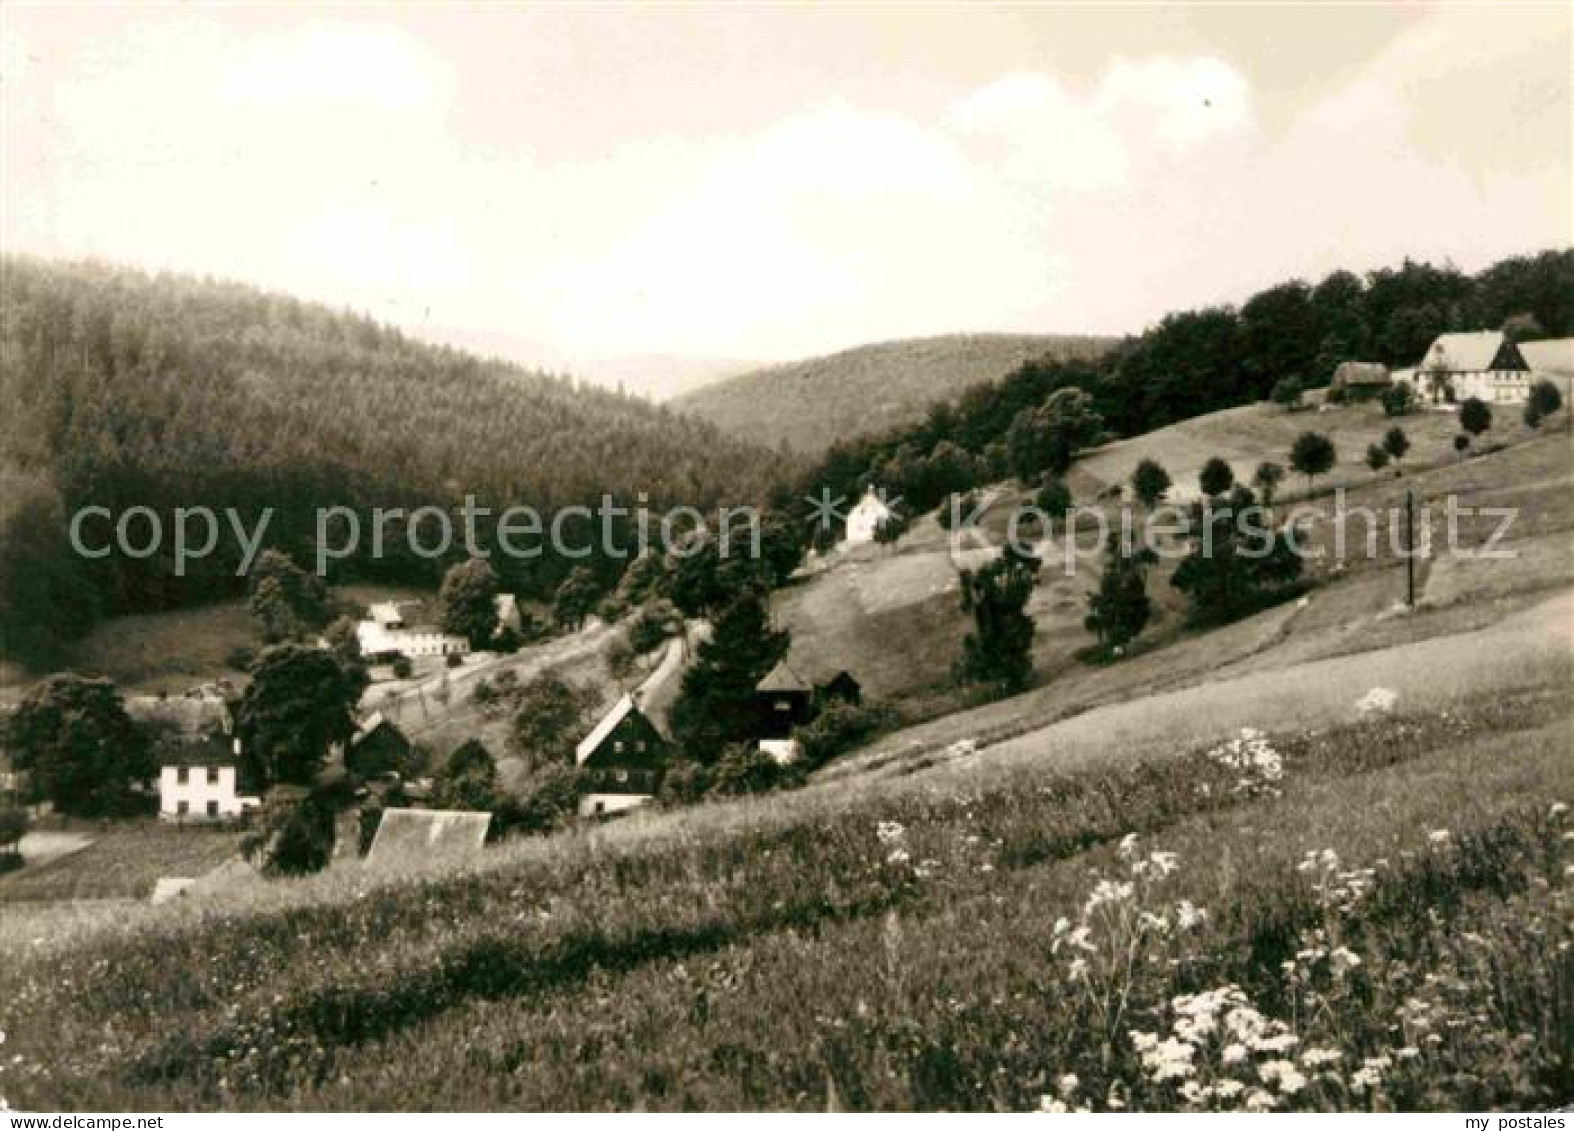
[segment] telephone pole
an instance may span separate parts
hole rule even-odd
[[[1415,605],[1415,555],[1414,496],[1413,489],[1406,489],[1406,540],[1407,546],[1406,561],[1407,583],[1407,607],[1413,609]]]

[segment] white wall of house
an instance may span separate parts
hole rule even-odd
[[[650,794],[616,793],[588,793],[581,798],[579,804],[579,816],[586,817],[610,814],[634,808],[648,803],[652,799]]]
[[[873,541],[876,529],[882,521],[891,516],[891,510],[871,489],[848,514],[845,534],[846,542],[851,545],[868,543]]]
[[[159,787],[161,819],[173,821],[229,820],[241,816],[245,811],[260,804],[257,798],[240,796],[237,792],[236,768],[232,765],[210,766],[184,766],[166,765],[161,768]]]
[[[357,639],[364,654],[399,652],[411,658],[469,654],[470,644],[462,637],[446,634],[435,630],[391,628],[372,620],[363,620],[356,625]]]

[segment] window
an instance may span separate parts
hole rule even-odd
[[[614,780],[620,784],[626,784],[629,779],[629,772],[625,769],[617,769],[614,774]]]
[[[215,800],[209,800],[206,804],[206,810],[208,818],[215,818],[219,816],[219,803]]]
[[[190,805],[188,801],[183,800],[177,803],[177,814],[180,816],[185,816],[189,813]]]
[[[207,783],[210,785],[218,785],[220,777],[220,771],[218,767],[207,767]]]
[[[189,781],[189,767],[182,766],[177,769],[177,783],[181,785],[186,785]]]
[[[624,752],[624,743],[621,739],[614,742],[614,753],[621,754]]]

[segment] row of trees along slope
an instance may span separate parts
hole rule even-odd
[[[1476,274],[1414,261],[1361,276],[1339,270],[1315,285],[1293,280],[1258,293],[1238,308],[1224,306],[1176,313],[1096,359],[1029,360],[998,380],[972,386],[953,399],[933,405],[922,422],[832,445],[806,482],[849,497],[871,481],[902,497],[910,514],[930,509],[950,494],[1010,475],[1026,478],[1020,449],[1039,427],[1054,394],[1071,388],[1087,393],[1090,408],[1114,436],[1133,436],[1194,416],[1270,398],[1275,386],[1288,381],[1303,387],[1323,385],[1341,360],[1375,360],[1394,366],[1416,364],[1435,337],[1445,331],[1505,327],[1521,338],[1574,336],[1574,250],[1506,259]]]
[[[707,424],[633,398],[416,341],[368,319],[234,284],[142,273],[94,263],[61,264],[6,256],[0,324],[0,587],[0,645],[17,658],[46,663],[62,641],[83,632],[99,614],[160,609],[238,593],[236,540],[176,579],[169,554],[84,563],[64,543],[64,518],[81,505],[150,506],[167,516],[178,506],[235,507],[253,524],[264,507],[275,508],[266,542],[307,561],[318,506],[458,506],[469,492],[485,505],[529,504],[548,514],[570,504],[593,505],[606,492],[626,507],[646,495],[653,506],[757,502],[784,473],[779,458],[724,436]],[[348,559],[344,567],[354,575],[432,585],[451,560],[426,561],[398,551],[402,537],[383,561]],[[529,594],[550,594],[572,565],[547,552],[539,560],[498,562],[505,586]],[[610,584],[623,564],[598,553],[584,563]]]

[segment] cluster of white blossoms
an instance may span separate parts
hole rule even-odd
[[[1268,741],[1263,732],[1248,727],[1241,729],[1237,736],[1207,752],[1207,757],[1237,776],[1232,792],[1248,796],[1278,795],[1278,784],[1284,777],[1283,759]]]
[[[886,863],[895,866],[903,865],[909,862],[911,858],[906,839],[907,830],[901,823],[894,821],[879,821],[876,827],[876,836],[881,846],[886,852]]]
[[[1349,869],[1343,867],[1339,856],[1333,849],[1309,850],[1297,865],[1297,871],[1312,878],[1320,906],[1346,915],[1371,891],[1375,883],[1376,870],[1372,867]]]
[[[1364,717],[1392,713],[1398,699],[1397,693],[1390,689],[1375,686],[1356,702],[1355,706],[1358,713]]]
[[[1170,1004],[1172,1019],[1169,1034],[1132,1030],[1128,1035],[1150,1082],[1174,1086],[1181,1100],[1190,1108],[1261,1111],[1276,1109],[1308,1086],[1319,1068],[1340,1059],[1334,1050],[1308,1049],[1298,1065],[1292,1054],[1300,1039],[1285,1023],[1262,1014],[1239,987],[1231,984],[1195,994],[1178,996]]]

